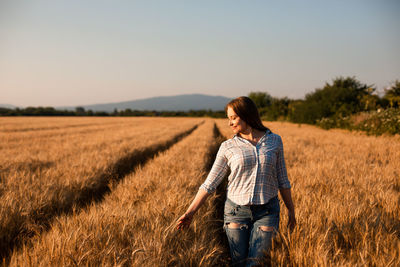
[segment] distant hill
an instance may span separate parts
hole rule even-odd
[[[200,110],[214,110],[212,111],[224,110],[225,105],[232,99],[221,96],[214,96],[199,94],[186,94],[188,95],[165,96],[148,98],[130,101],[111,103],[88,105],[81,105],[86,110],[112,112],[114,109],[121,110],[129,109],[134,110],[145,110],[168,111],[177,111]],[[60,109],[75,110],[76,106],[72,107],[56,107],[56,109]]]
[[[0,108],[3,108],[14,109],[18,107],[13,105],[7,104],[0,104]]]

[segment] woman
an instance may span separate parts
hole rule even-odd
[[[210,194],[214,192],[223,179],[228,175],[227,197],[224,210],[224,228],[229,242],[232,264],[236,266],[252,265],[262,258],[270,247],[272,237],[278,232],[280,207],[277,195],[279,191],[289,213],[289,221],[288,225],[292,230],[296,223],[294,208],[290,190],[291,186],[287,176],[284,158],[282,141],[280,136],[273,133],[262,124],[258,111],[253,101],[247,97],[238,97],[228,103],[225,109],[229,120],[229,125],[235,135],[221,144],[212,168],[205,181],[200,187],[195,198],[185,213],[179,219],[177,223],[178,230],[189,226],[194,215]]]

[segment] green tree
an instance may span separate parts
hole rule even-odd
[[[75,109],[76,115],[81,116],[87,115],[86,114],[85,109],[82,107],[76,107]]]
[[[400,107],[400,81],[398,80],[396,80],[389,88],[385,89],[385,93],[384,98],[388,100],[390,104],[390,107]]]
[[[272,104],[272,100],[273,100],[272,96],[266,92],[250,92],[248,95],[249,98],[253,100],[257,107],[257,108],[261,109],[269,106]]]
[[[271,105],[262,109],[261,109],[260,113],[262,114],[262,119],[267,120],[273,121],[278,120],[283,120],[287,119],[289,112],[289,105],[292,100],[286,97],[282,98],[273,98],[272,101]]]
[[[340,77],[333,80],[331,84],[327,83],[325,85],[322,89],[317,89],[313,92],[306,95],[305,100],[295,105],[294,113],[297,113],[291,118],[294,118],[295,122],[308,123],[314,124],[314,123],[323,118],[334,117],[344,117],[364,110],[366,106],[369,107],[371,99],[369,98],[375,90],[375,88],[362,83],[353,77]]]
[[[375,88],[370,87],[370,88],[366,89],[368,90],[368,94],[362,96],[361,101],[363,108],[363,110],[367,111],[372,110],[376,110],[378,105],[379,105],[380,100],[378,96],[379,95],[373,94],[375,92]]]

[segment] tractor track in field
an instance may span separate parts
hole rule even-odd
[[[227,179],[225,178],[222,182],[217,188],[215,193],[216,197],[213,204],[215,212],[213,214],[215,215],[214,220],[214,224],[213,228],[218,229],[216,233],[221,241],[222,246],[224,247],[225,256],[222,258],[226,259],[230,257],[229,252],[229,245],[223,228],[224,212],[224,208],[226,196]],[[211,169],[216,157],[217,153],[222,142],[226,140],[226,137],[224,137],[216,124],[214,122],[214,130],[213,128],[214,135],[214,139],[216,140],[215,144],[211,148],[209,154],[208,160],[206,166],[206,170],[209,172]],[[228,263],[221,259],[221,262],[218,263],[219,266],[224,266]]]
[[[210,145],[209,150],[206,155],[207,159],[204,168],[207,172],[210,171],[214,161],[220,145],[225,139],[221,134],[214,122],[212,132],[213,130],[213,137],[215,141]],[[132,203],[136,206],[144,203],[141,200],[152,193],[156,190],[156,186],[154,182],[150,182],[149,184],[141,188],[140,192],[135,195],[135,199]],[[221,196],[217,198],[222,200],[220,204],[222,203],[222,211],[225,197],[225,192],[224,187],[225,185],[219,187],[219,191]],[[220,217],[216,218],[218,220],[222,218],[223,212]],[[221,205],[219,205],[215,208],[221,209]],[[179,144],[175,143],[174,145]]]
[[[64,214],[69,214],[74,211],[78,211],[93,203],[98,203],[102,201],[107,194],[111,192],[110,183],[115,184],[121,181],[127,175],[135,171],[137,167],[143,165],[148,161],[163,152],[189,135],[201,125],[205,122],[202,121],[189,129],[176,135],[171,139],[161,143],[155,144],[144,149],[135,150],[109,165],[106,170],[86,180],[83,184],[73,183],[67,187],[63,186],[54,189],[53,198],[46,204],[37,209],[32,210],[29,214],[17,215],[21,222],[18,226],[12,219],[8,225],[3,225],[0,230],[0,256],[4,265],[8,262],[13,251],[19,248],[22,244],[38,234],[47,231],[51,228],[51,223],[55,217]]]

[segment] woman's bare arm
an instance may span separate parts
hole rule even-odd
[[[201,206],[203,204],[210,194],[204,190],[200,188],[191,204],[185,213],[185,214],[180,217],[177,222],[177,229],[186,228],[190,225],[191,222],[194,215]]]
[[[294,205],[292,199],[291,193],[291,189],[289,188],[282,188],[279,190],[286,207],[287,207],[288,211],[289,218],[288,225],[291,231],[295,227],[296,223],[295,213],[294,209]]]

